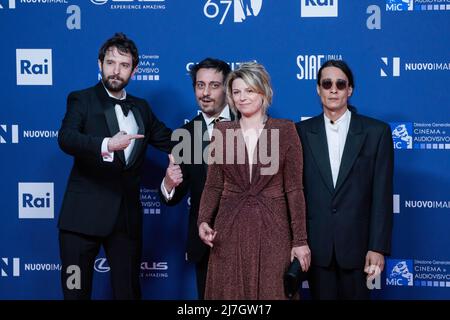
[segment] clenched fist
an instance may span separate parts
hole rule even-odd
[[[181,169],[179,165],[175,164],[175,160],[172,154],[169,154],[169,163],[164,180],[164,186],[169,193],[183,181],[183,177]]]

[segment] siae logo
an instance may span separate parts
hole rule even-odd
[[[338,0],[301,0],[301,17],[338,17]]]
[[[262,0],[207,0],[203,8],[203,12],[206,17],[210,19],[216,19],[219,15],[220,19],[219,24],[223,24],[229,13],[233,15],[233,22],[240,23],[251,17],[257,17],[262,7]]]
[[[16,49],[16,61],[17,81],[17,85],[52,85],[52,49]]]
[[[13,258],[11,259],[12,265],[10,265],[10,259],[8,258],[2,257],[4,258],[1,258],[2,263],[2,267],[0,268],[2,277],[6,277],[10,275],[14,277],[19,277],[20,275],[20,258]]]
[[[30,218],[43,219],[47,218],[52,219],[54,218],[54,183],[18,183],[18,195],[19,219],[25,219]]]
[[[11,9],[15,9],[16,7],[16,0],[8,0],[8,8]],[[4,7],[1,3],[0,5],[0,9],[3,9]]]
[[[338,54],[329,54],[327,55],[321,54],[317,55],[298,55],[296,61],[297,66],[298,68],[298,72],[296,76],[298,80],[316,80],[318,71],[324,62],[331,59],[336,60],[343,60],[342,55]]]
[[[385,67],[390,67],[391,65],[392,71],[392,76],[395,77],[399,77],[400,75],[400,57],[393,57],[391,61],[392,62],[390,62],[388,57],[381,57],[381,59]],[[380,76],[383,77],[388,77],[388,74],[391,74],[391,72],[382,68],[381,66],[380,71]]]
[[[1,124],[0,127],[1,128],[0,135],[0,144],[11,143],[17,144],[19,141],[19,136],[18,131],[19,133],[18,125],[16,124],[8,126],[9,125]]]

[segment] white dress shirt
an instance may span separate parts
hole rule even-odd
[[[217,117],[210,117],[203,112],[202,113],[205,122],[207,125],[208,132],[210,139],[211,139],[214,126],[214,121]],[[227,104],[222,111],[219,116],[221,119],[220,121],[231,121],[230,110]]]
[[[124,131],[128,134],[138,134],[138,126],[133,113],[131,109],[127,116],[125,116],[120,105],[116,103],[115,107],[115,111],[120,131]],[[101,149],[101,153],[104,161],[108,162],[112,162],[114,159],[114,152],[109,152],[107,146],[108,142],[110,138],[104,138]],[[126,163],[128,164],[129,157],[133,149],[135,143],[135,139],[132,139],[128,147],[124,148],[124,152]],[[123,96],[119,100],[126,100],[126,92],[127,91],[123,90]],[[112,98],[116,99],[118,98],[114,97],[105,87],[105,89],[108,95]]]
[[[332,173],[333,185],[336,186],[337,179],[339,174],[339,170],[342,157],[349,128],[351,117],[351,112],[347,109],[345,113],[341,117],[335,121],[330,120],[324,113],[325,126],[331,169]]]

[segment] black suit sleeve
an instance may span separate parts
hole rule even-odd
[[[84,128],[88,111],[88,107],[77,93],[72,93],[68,95],[67,104],[67,108],[66,113],[63,119],[61,127],[58,134],[58,142],[61,149],[68,154],[78,157],[85,158],[96,158],[100,161],[101,153],[101,145],[104,137],[97,137],[84,133]]]
[[[386,125],[381,135],[376,156],[373,177],[373,192],[370,223],[369,250],[375,251],[384,254],[390,254],[393,217],[393,173],[394,157],[392,136],[390,128]]]
[[[158,119],[151,109],[147,104],[146,106],[149,111],[150,122],[149,139],[149,144],[161,151],[166,153],[170,153],[175,143],[171,141],[172,130],[165,126],[165,124]]]

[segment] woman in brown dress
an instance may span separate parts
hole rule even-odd
[[[243,64],[229,75],[226,84],[227,94],[231,108],[237,115],[237,121],[217,123],[213,135],[213,141],[211,145],[207,179],[201,200],[198,222],[200,238],[211,247],[205,295],[205,299],[286,299],[283,287],[283,274],[294,257],[298,258],[304,271],[310,267],[310,252],[307,242],[305,215],[305,206],[302,181],[302,151],[300,141],[293,122],[269,117],[265,113],[272,100],[272,92],[269,76],[263,66],[257,63],[252,62]]]

